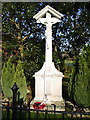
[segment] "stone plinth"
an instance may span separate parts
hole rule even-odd
[[[40,101],[43,102],[48,105],[54,104],[60,106],[64,106],[64,101],[62,97],[62,79],[64,75],[56,69],[53,62],[52,62],[48,64],[45,62],[44,63],[44,64],[41,70],[35,73],[34,78],[35,76],[35,97],[33,101],[32,101],[33,103],[36,102]]]

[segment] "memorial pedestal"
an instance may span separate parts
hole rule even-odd
[[[44,64],[41,70],[35,73],[34,78],[35,76],[35,97],[33,101],[32,102],[32,103],[39,102],[37,101],[42,102],[43,102],[48,105],[54,104],[60,106],[64,107],[64,101],[62,97],[62,79],[64,75],[56,69],[53,62],[49,63],[44,62]]]

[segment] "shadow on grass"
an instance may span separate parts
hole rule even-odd
[[[17,110],[16,117],[15,119],[14,118],[12,119],[12,111],[9,111],[8,115],[9,119],[7,119],[7,111],[3,110],[2,113],[2,119],[1,120],[86,120],[90,120],[90,116],[89,118],[85,116],[84,115],[82,119],[80,117],[80,115],[76,116],[74,114],[73,118],[68,114],[69,115],[64,115],[64,119],[63,116],[60,112],[60,114],[55,114],[47,113],[49,114],[43,113],[38,112],[40,113],[37,112],[29,112],[23,111],[21,114],[19,110],[18,112]]]

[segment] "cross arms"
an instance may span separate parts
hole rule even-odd
[[[53,18],[55,17],[51,18],[48,18],[50,19],[44,18],[39,18],[37,21],[37,23],[41,23],[46,25],[47,24],[52,23],[50,24],[54,24],[61,21],[57,18]]]

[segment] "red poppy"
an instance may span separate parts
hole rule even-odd
[[[36,102],[35,104],[34,102],[33,108],[36,109],[43,110],[41,109],[45,108],[45,104],[41,102]]]

